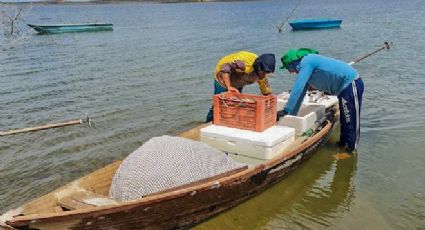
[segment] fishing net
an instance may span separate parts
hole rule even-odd
[[[179,137],[162,136],[152,138],[128,156],[121,164],[113,178],[109,193],[110,197],[117,200],[133,200],[157,192],[203,179],[245,166],[244,165],[233,161],[228,156],[204,143],[191,140]]]

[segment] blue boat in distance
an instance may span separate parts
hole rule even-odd
[[[319,19],[307,19],[291,20],[289,23],[293,30],[299,30],[316,29],[337,28],[339,28],[341,23],[342,23],[342,20],[338,19],[321,18]]]
[[[113,30],[112,28],[113,24],[100,23],[96,23],[94,24],[61,24],[43,25],[27,24],[27,25],[35,30],[40,34],[55,34],[62,33],[79,32],[98,31]]]

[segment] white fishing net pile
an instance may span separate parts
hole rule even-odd
[[[131,200],[139,198],[149,194],[193,182],[244,166],[243,164],[233,162],[230,157],[204,143],[178,137],[164,136],[152,138],[128,156],[122,163],[115,174],[113,178],[109,193],[110,197],[117,200]]]

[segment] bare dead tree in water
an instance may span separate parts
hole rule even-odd
[[[6,10],[6,7],[0,7],[0,18],[3,29],[3,32],[4,36],[9,37],[19,36],[22,35],[22,31],[21,24],[23,24],[23,16],[28,7],[24,6],[14,7],[8,7]]]

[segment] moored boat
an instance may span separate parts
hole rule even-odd
[[[99,23],[96,23],[92,24],[56,24],[46,25],[26,24],[30,27],[37,31],[38,33],[43,34],[55,34],[62,33],[79,32],[100,31],[114,30],[113,29],[113,24]]]
[[[145,196],[139,199],[128,201],[117,201],[108,197],[109,191],[114,175],[122,162],[118,161],[87,175],[0,216],[0,226],[22,229],[143,229],[173,229],[191,226],[228,209],[246,200],[273,185],[299,166],[299,164],[316,152],[320,146],[327,142],[339,117],[337,105],[327,109],[326,118],[311,134],[298,136],[286,149],[273,158],[257,164],[242,167],[208,178]],[[201,125],[179,135],[181,137],[197,141],[200,141],[200,130],[208,125]]]
[[[320,19],[307,19],[291,20],[289,23],[293,30],[297,30],[316,29],[337,28],[341,26],[342,20],[338,19],[322,18],[318,18]]]

